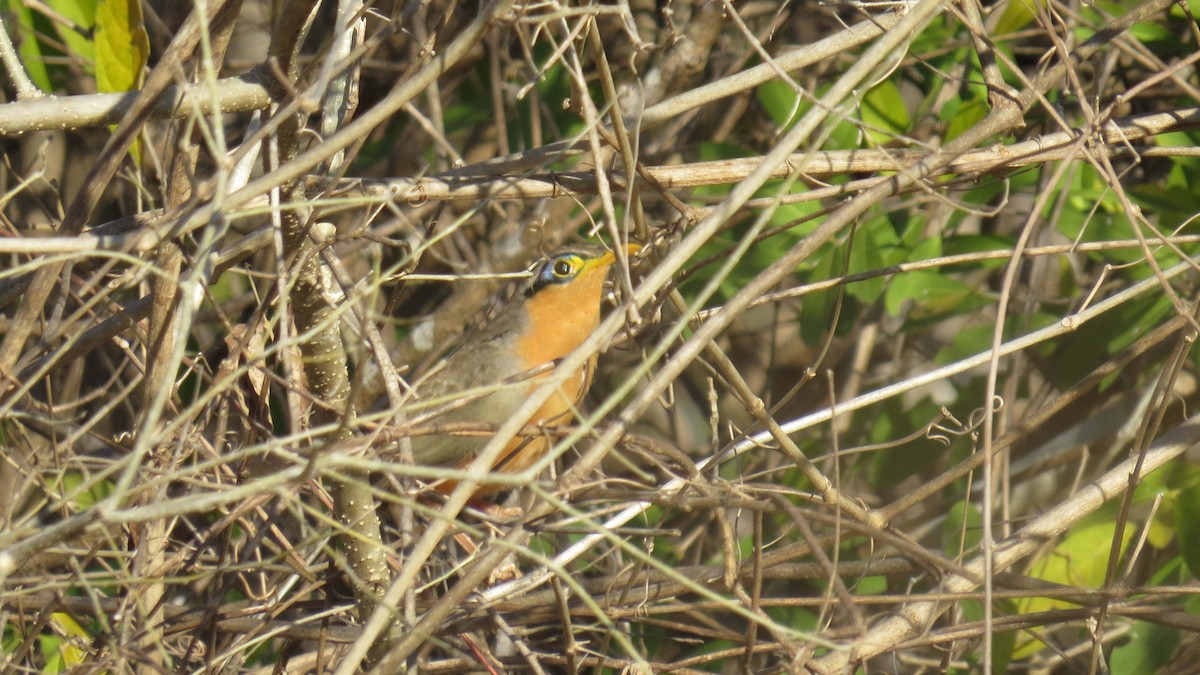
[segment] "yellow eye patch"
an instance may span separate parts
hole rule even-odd
[[[572,255],[559,258],[554,261],[552,267],[553,274],[560,279],[565,279],[575,274],[582,266],[582,259],[577,256]]]

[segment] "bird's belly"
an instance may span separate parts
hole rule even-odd
[[[590,377],[590,364],[568,377],[541,407],[522,424],[526,427],[535,426],[555,427],[569,423]],[[462,421],[484,421],[499,426],[512,417],[525,400],[545,381],[548,374],[533,378],[527,387],[495,392],[477,402],[477,409],[471,410],[471,404],[460,410],[468,417]],[[492,472],[506,474],[520,473],[535,465],[550,449],[552,439],[533,430],[524,429],[508,443],[491,468]],[[455,468],[464,469],[472,463],[491,437],[487,436],[443,436],[431,438],[444,445],[443,449],[454,448],[449,454],[459,458]],[[483,482],[475,496],[487,496],[506,488],[503,484]],[[435,485],[438,491],[448,494],[457,486],[457,481],[442,481]]]

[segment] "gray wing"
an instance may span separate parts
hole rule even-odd
[[[446,410],[428,421],[429,425],[476,424],[499,426],[512,415],[524,400],[527,384],[503,382],[521,373],[506,349],[496,342],[490,341],[463,348],[449,357],[444,367],[450,372],[467,372],[460,369],[463,362],[474,364],[468,376],[452,381],[434,376],[427,384],[418,386],[418,393],[423,401],[431,403]],[[447,465],[456,464],[472,456],[487,442],[489,436],[445,433],[412,437],[414,461],[418,464],[431,465]],[[471,399],[463,404],[463,398]]]

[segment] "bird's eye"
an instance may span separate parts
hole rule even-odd
[[[556,276],[563,278],[570,276],[574,269],[574,267],[569,260],[561,259],[554,262],[553,267],[553,271]]]

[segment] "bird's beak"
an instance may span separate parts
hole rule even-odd
[[[604,254],[590,261],[589,267],[604,269],[616,262],[616,257],[614,251],[606,251]],[[631,243],[625,245],[626,253],[627,256],[632,256],[636,254],[642,249],[641,245]]]

